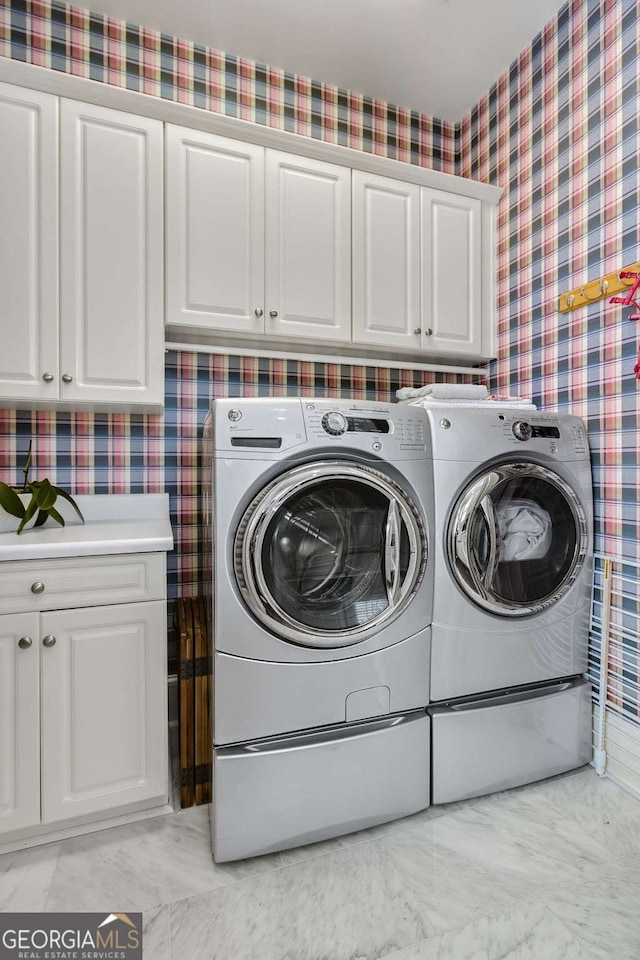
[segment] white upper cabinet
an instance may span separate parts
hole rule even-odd
[[[248,333],[264,333],[264,148],[167,124],[166,131],[166,165],[167,261],[166,318],[168,323]]]
[[[167,185],[167,323],[205,330],[343,341],[351,338],[351,256],[350,169],[216,136],[169,125],[166,129]]]
[[[353,340],[362,343],[419,349],[421,344],[420,269],[420,186],[353,170]]]
[[[266,150],[266,314],[265,329],[267,333],[282,336],[317,338],[325,340],[349,340],[351,336],[351,291],[350,250],[351,228],[350,205],[350,169],[345,167]]]
[[[443,354],[477,356],[482,355],[482,306],[481,283],[482,233],[482,203],[476,199],[421,187],[422,257],[422,325],[424,340],[424,349]]]
[[[162,404],[164,391],[163,276],[163,175],[162,122],[64,99],[61,103],[61,309],[60,375],[62,400],[122,405]]]
[[[30,401],[56,399],[58,386],[58,176],[57,152],[58,130],[58,99],[50,95],[0,83],[0,269],[0,398]]]

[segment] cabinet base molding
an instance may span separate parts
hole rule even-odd
[[[5,835],[0,843],[0,855],[75,837],[173,813],[174,809],[163,797],[158,806],[149,808],[146,801],[143,809],[139,809],[140,805],[133,805],[129,811],[107,819],[83,818],[65,824],[63,828],[58,825],[44,825]]]
[[[414,360],[412,354],[392,356],[387,350],[385,356],[354,356],[348,353],[326,354],[319,348],[312,353],[298,352],[298,344],[291,344],[291,350],[267,349],[253,346],[250,341],[246,345],[236,345],[230,346],[226,343],[212,343],[210,336],[205,343],[194,337],[193,341],[185,339],[181,341],[166,340],[165,351],[172,350],[226,356],[242,356],[282,360],[329,363],[350,366],[367,366],[384,368],[427,371],[437,373],[452,373],[477,377],[485,379],[489,376],[485,366],[450,365],[435,362],[429,363]],[[475,360],[476,364],[488,362]]]

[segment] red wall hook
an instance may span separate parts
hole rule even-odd
[[[609,303],[627,306],[633,306],[638,312],[630,315],[628,319],[633,320],[640,320],[640,304],[635,298],[637,292],[640,287],[640,274],[635,272],[627,271],[621,271],[619,275],[621,279],[634,279],[634,283],[630,286],[629,291],[625,297],[620,297],[616,296],[611,298]]]

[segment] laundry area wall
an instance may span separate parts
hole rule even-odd
[[[0,6],[0,55],[376,154],[497,184],[505,189],[499,208],[498,285],[498,359],[490,368],[491,384],[500,391],[531,395],[540,408],[574,412],[587,422],[593,458],[597,552],[621,559],[616,569],[632,584],[638,581],[638,395],[633,373],[637,330],[621,310],[603,301],[564,316],[552,304],[560,292],[638,260],[638,100],[639,26],[636,0],[571,0],[460,124],[455,125],[355,94],[50,0],[10,0]],[[170,352],[167,357],[166,406],[163,416],[0,412],[0,472],[17,480],[30,437],[34,437],[34,469],[79,493],[169,490],[177,548],[170,558],[170,597],[198,591],[199,442],[204,415],[213,396],[318,394],[390,399],[398,385],[421,384],[425,374],[416,371]],[[629,718],[640,715],[636,591],[620,587],[620,657],[612,665],[611,699]],[[593,633],[592,663],[598,665],[598,622]]]

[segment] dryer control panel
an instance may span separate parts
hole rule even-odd
[[[515,452],[533,455],[540,454],[562,461],[589,461],[589,451],[586,431],[583,422],[576,416],[531,410],[495,409],[481,410],[474,408],[457,410],[453,408],[443,417],[441,411],[428,411],[434,459],[483,462]]]

